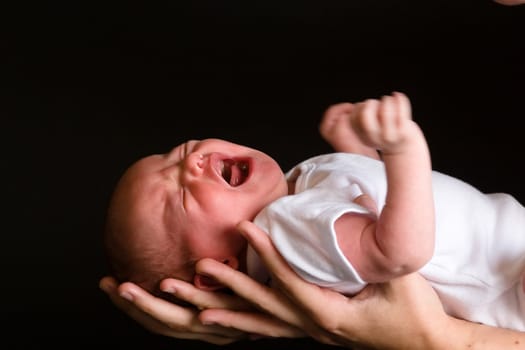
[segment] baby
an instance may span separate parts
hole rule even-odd
[[[213,258],[249,274],[260,281],[270,282],[258,258],[235,228],[241,220],[252,220],[270,235],[274,244],[293,269],[306,280],[351,295],[357,293],[368,283],[382,282],[417,270],[430,281],[442,300],[446,311],[453,316],[491,325],[525,331],[525,297],[522,286],[522,273],[525,267],[525,212],[522,205],[507,193],[485,194],[462,181],[432,170],[429,151],[422,131],[412,119],[409,99],[404,94],[394,93],[379,100],[370,99],[357,104],[345,103],[332,106],[325,113],[321,126],[321,134],[338,152],[307,159],[284,173],[275,160],[260,151],[218,139],[192,140],[176,147],[168,153],[149,156],[134,163],[124,174],[117,185],[109,206],[105,239],[106,249],[113,274],[121,281],[132,281],[154,294],[162,295],[157,286],[162,278],[171,277],[191,281],[199,288],[213,291],[223,287],[215,281],[195,273],[194,264],[202,258]]]

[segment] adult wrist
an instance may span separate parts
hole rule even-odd
[[[441,350],[446,349],[448,350],[463,349],[462,344],[468,344],[469,333],[467,329],[465,329],[464,321],[456,319],[445,314],[444,317],[439,320],[434,320],[431,322],[426,322],[426,326],[423,330],[420,340],[420,344],[413,344],[416,346],[411,349],[413,350]]]

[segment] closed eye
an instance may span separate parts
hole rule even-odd
[[[186,213],[186,193],[185,189],[181,187],[180,191],[181,201],[181,207],[184,213]]]

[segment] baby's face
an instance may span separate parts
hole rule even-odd
[[[149,156],[138,161],[127,170],[120,182],[116,192],[128,209],[123,211],[133,228],[142,227],[135,232],[149,232],[141,237],[132,237],[150,245],[154,240],[160,243],[175,242],[188,252],[191,258],[196,260],[206,257],[222,260],[240,254],[245,247],[245,241],[235,229],[236,224],[243,220],[252,220],[261,209],[274,200],[288,193],[286,179],[279,165],[269,156],[259,151],[218,139],[207,139],[202,141],[192,140],[178,146],[166,154]]]

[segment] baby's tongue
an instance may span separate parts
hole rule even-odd
[[[238,163],[233,163],[231,164],[230,165],[230,170],[231,174],[230,179],[230,185],[235,187],[235,186],[239,185],[242,181],[242,173],[237,164]]]

